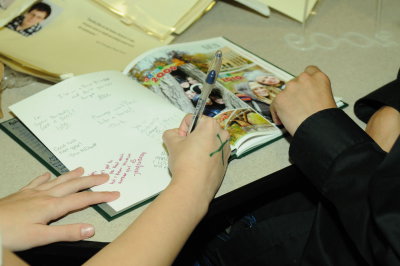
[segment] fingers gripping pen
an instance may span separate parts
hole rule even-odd
[[[204,85],[202,89],[201,95],[197,103],[190,127],[188,132],[192,132],[195,128],[202,115],[204,111],[207,100],[212,89],[215,83],[219,73],[221,67],[222,61],[222,53],[219,49],[215,54],[214,59],[212,63],[209,68],[209,70],[206,77]]]

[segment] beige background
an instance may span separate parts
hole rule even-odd
[[[398,0],[383,0],[381,29],[387,32],[386,37],[380,39],[376,37],[376,0],[320,0],[315,9],[315,14],[306,23],[306,35],[309,41],[307,47],[313,48],[305,51],[292,48],[285,40],[289,34],[303,34],[301,24],[277,12],[272,12],[268,19],[244,7],[228,1],[218,2],[215,7],[173,42],[186,42],[219,36],[223,36],[293,74],[297,75],[308,65],[313,64],[318,66],[330,76],[335,95],[343,98],[350,105],[344,110],[362,126],[364,125],[353,116],[353,103],[360,97],[394,79],[400,66],[400,16],[400,4]],[[289,143],[286,139],[282,139],[242,159],[231,162],[219,195],[225,193],[289,165],[288,156]],[[46,171],[45,167],[1,131],[0,136],[0,196],[4,196],[18,189],[36,176]],[[107,221],[91,208],[71,215],[57,222],[59,224],[78,222],[85,222],[95,224],[96,234],[91,240],[104,241],[112,241],[141,212],[144,206],[111,222]],[[51,85],[45,82],[38,81],[24,87],[5,90],[2,98],[5,115],[4,121],[12,117],[5,107]]]

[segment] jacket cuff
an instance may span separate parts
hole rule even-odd
[[[305,175],[309,177],[314,184],[322,188],[327,178],[327,172],[334,162],[336,157],[342,153],[348,148],[359,143],[372,140],[358,125],[345,114],[343,110],[336,108],[321,110],[307,118],[298,128],[293,137],[289,150],[289,155],[293,163],[297,165]]]

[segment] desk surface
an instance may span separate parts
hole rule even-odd
[[[345,110],[359,125],[364,126],[353,115],[353,104],[358,98],[394,79],[400,64],[400,16],[399,18],[400,4],[397,0],[389,0],[383,1],[380,29],[388,32],[376,38],[376,0],[351,0],[319,1],[314,14],[306,24],[307,50],[300,50],[287,40],[293,34],[300,36],[304,33],[301,24],[275,11],[267,18],[229,1],[218,2],[215,7],[175,40],[176,43],[204,39],[219,36],[224,36],[251,51],[295,75],[301,72],[305,66],[312,64],[318,66],[330,76],[335,95],[343,98],[350,105]],[[282,139],[241,159],[230,163],[225,179],[218,195],[231,191],[289,165],[288,153],[289,141]],[[4,196],[18,189],[33,178],[48,170],[5,134],[0,131],[0,163],[1,167],[0,180],[0,196]],[[127,227],[141,212],[145,206],[143,206],[109,223],[92,208],[70,215],[55,223],[59,224],[85,222],[95,224],[97,234],[91,239],[98,241],[111,241]],[[8,106],[30,95],[51,85],[45,82],[35,82],[27,86],[6,90],[3,94],[3,109]],[[12,117],[5,109],[5,117],[1,122]]]

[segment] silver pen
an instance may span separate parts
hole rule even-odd
[[[202,90],[201,94],[198,101],[197,102],[194,114],[192,118],[191,124],[188,132],[192,132],[194,130],[204,111],[206,103],[213,86],[214,86],[220,70],[222,62],[222,52],[219,50],[217,50],[214,56],[214,59],[210,66],[207,74],[206,77],[204,85],[201,90]]]

